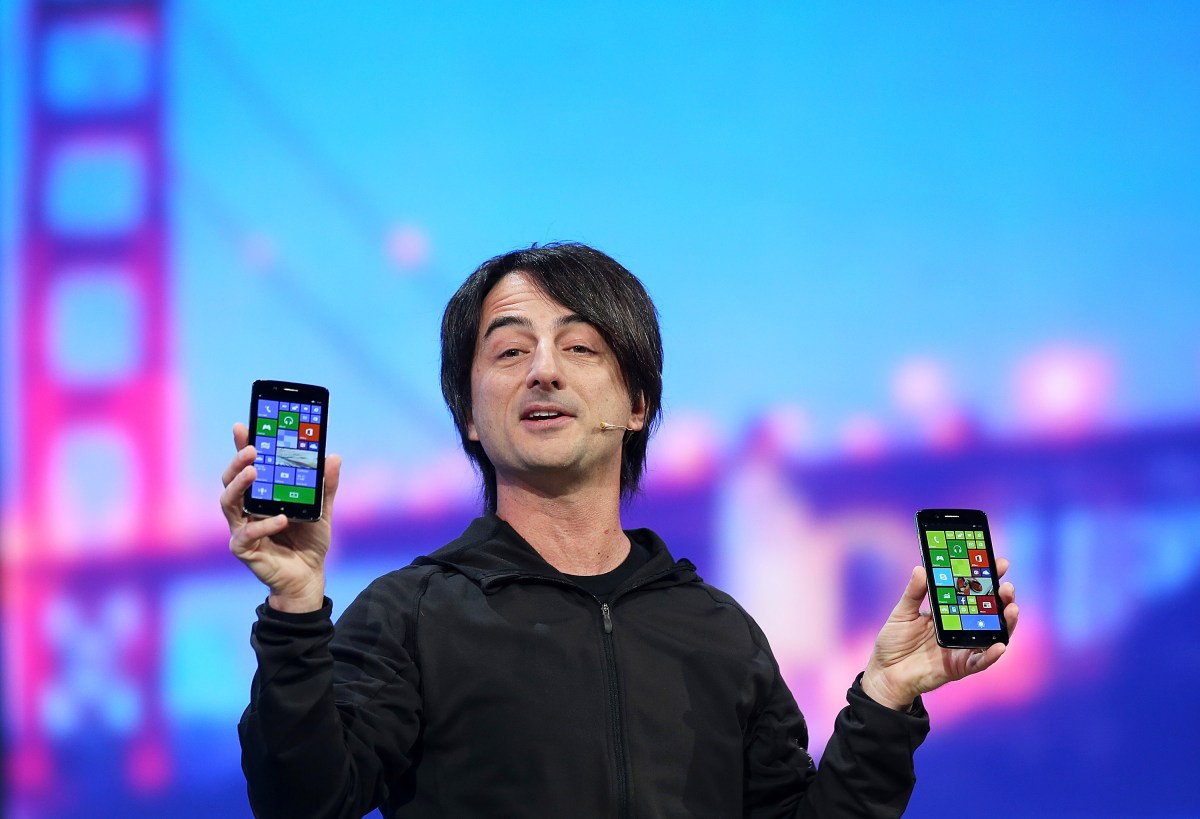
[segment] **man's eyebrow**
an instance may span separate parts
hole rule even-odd
[[[507,315],[497,317],[490,322],[484,334],[484,339],[488,338],[493,332],[507,326],[519,326],[525,328],[531,328],[532,324],[529,319],[522,316],[514,315]]]
[[[484,334],[484,339],[488,338],[493,332],[508,326],[516,326],[527,329],[532,328],[532,323],[528,318],[518,315],[504,315],[493,319],[488,325]],[[592,324],[579,315],[572,313],[558,318],[555,323],[556,329],[560,329],[576,324]]]

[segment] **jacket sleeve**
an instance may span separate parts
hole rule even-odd
[[[387,799],[390,787],[408,767],[420,724],[419,676],[413,653],[415,613],[420,598],[412,583],[398,578],[415,572],[397,572],[375,581],[345,612],[334,630],[329,599],[320,611],[301,615],[285,614],[260,605],[250,639],[258,660],[249,705],[238,727],[251,807],[257,817],[319,818],[361,817]]]
[[[857,678],[847,694],[848,705],[839,714],[818,768],[807,751],[808,734],[805,722],[772,657],[774,680],[765,700],[747,729],[745,752],[745,815],[757,819],[781,819],[785,817],[901,817],[916,783],[912,755],[929,731],[928,716],[919,698],[909,713],[902,713],[876,703],[863,693]]]

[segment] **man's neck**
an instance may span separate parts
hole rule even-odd
[[[497,489],[497,515],[511,526],[553,567],[564,574],[581,575],[603,574],[618,567],[629,554],[630,544],[621,527],[619,501],[619,493],[606,489],[584,490],[567,495],[548,497],[520,487],[500,485]]]

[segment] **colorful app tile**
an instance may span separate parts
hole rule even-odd
[[[271,500],[273,488],[271,483],[261,482],[256,481],[252,484],[251,491],[251,497],[260,500]]]
[[[931,549],[942,549],[946,548],[946,540],[944,531],[927,531],[926,534],[928,547]]]
[[[306,504],[311,504],[315,502],[315,489],[286,485],[274,484],[274,500],[286,502]]]
[[[311,412],[312,416],[317,416],[321,415],[322,411],[322,406],[318,404],[313,406]]]
[[[279,402],[275,400],[259,399],[258,404],[257,416],[260,418],[277,418],[279,410]]]
[[[960,607],[956,605],[951,605],[947,607],[949,614],[958,614],[960,610]]]
[[[320,425],[311,423],[306,424],[302,423],[299,430],[299,440],[304,441],[318,441],[320,437]]]
[[[315,487],[316,483],[316,469],[298,468],[296,470],[295,486]]]
[[[287,448],[292,449],[297,448],[298,439],[298,435],[297,431],[280,430],[278,437],[278,444],[279,448]]]
[[[952,558],[950,562],[952,573],[957,576],[968,576],[971,574],[969,561],[966,559],[956,559]]]
[[[938,587],[936,590],[936,594],[939,604],[950,604],[955,602],[955,595],[952,587]]]
[[[279,417],[279,426],[280,430],[297,430],[299,423],[299,412],[287,412],[281,411]]]
[[[979,614],[974,616],[962,617],[961,626],[963,630],[985,630],[996,631],[1000,630],[999,619],[998,615]]]
[[[944,586],[953,587],[954,583],[953,575],[951,571],[947,569],[938,569],[936,568],[932,570],[934,581],[936,586]]]
[[[255,446],[258,452],[263,454],[274,453],[276,441],[274,438],[260,436],[256,438]]]
[[[979,578],[974,578],[975,582],[972,586],[974,593],[978,595],[994,595],[994,582],[991,578],[981,577]]]
[[[930,563],[931,567],[940,567],[947,568],[950,566],[948,550],[943,549],[938,549],[929,551]]]
[[[962,541],[965,540],[965,534],[963,530],[959,530],[954,532],[954,539]]]
[[[970,549],[968,552],[970,564],[976,567],[983,567],[989,565],[986,550],[978,549]]]
[[[981,569],[977,567],[972,567],[972,575],[975,577],[982,577]]]
[[[256,435],[273,436],[277,435],[277,421],[274,419],[261,417],[257,420],[256,429]]]
[[[949,607],[948,605],[940,605],[939,608],[940,613],[944,614],[948,613]]]
[[[940,615],[943,629],[948,630],[962,630],[962,626],[960,618],[958,615],[950,614]]]
[[[968,551],[964,540],[951,540],[947,542],[951,558],[959,558],[966,559],[968,556]]]
[[[275,484],[291,485],[295,484],[295,476],[296,472],[295,468],[290,466],[280,465],[275,468]]]
[[[998,614],[996,598],[993,596],[980,596],[975,599],[980,613],[989,614]]]
[[[271,465],[261,464],[256,464],[256,482],[269,483],[274,482],[274,473],[275,467]]]
[[[981,571],[981,577],[991,577],[991,568],[982,568]]]

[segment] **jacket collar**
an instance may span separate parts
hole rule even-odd
[[[510,582],[522,580],[542,580],[561,583],[569,581],[545,561],[531,545],[505,521],[491,512],[472,521],[460,537],[427,556],[417,558],[414,562],[420,565],[439,565],[458,572],[479,584],[485,592],[489,593]],[[676,561],[671,555],[662,539],[650,529],[625,530],[627,537],[644,545],[652,553],[649,561],[624,585],[629,588],[653,585],[673,585],[700,580],[693,564],[687,559]]]

